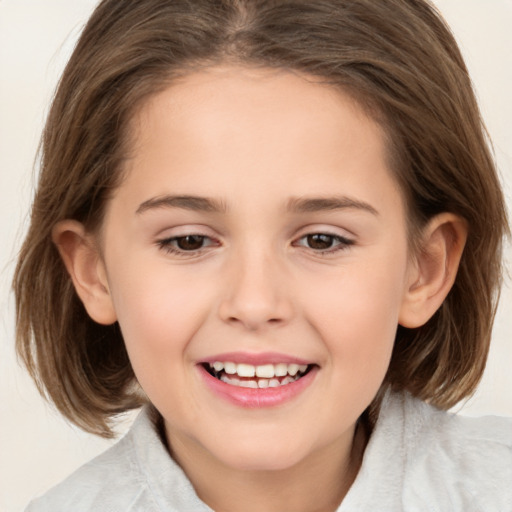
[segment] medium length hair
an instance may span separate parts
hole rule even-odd
[[[441,212],[451,212],[465,219],[470,231],[455,284],[438,312],[422,327],[415,329],[398,328],[392,359],[382,388],[405,390],[444,409],[471,395],[483,374],[502,273],[502,240],[508,229],[503,196],[468,73],[455,40],[435,8],[424,0],[104,0],[99,4],[84,29],[59,84],[48,118],[40,146],[41,168],[28,234],[20,253],[14,278],[17,312],[17,350],[39,388],[67,418],[85,430],[107,437],[113,435],[111,421],[115,415],[143,403],[118,325],[104,326],[91,321],[78,297],[51,238],[52,227],[62,219],[76,219],[92,231],[100,227],[106,203],[122,177],[123,159],[127,156],[130,120],[147,98],[193,70],[222,63],[291,70],[320,79],[351,95],[385,130],[391,165],[406,202],[411,242],[429,219]]]

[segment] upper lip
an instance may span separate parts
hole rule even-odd
[[[258,353],[236,352],[232,352],[228,353],[223,353],[202,359],[199,364],[219,362],[231,362],[239,364],[249,364],[255,366],[267,364],[278,364],[280,363],[306,365],[313,364],[311,361],[291,355],[273,352]]]

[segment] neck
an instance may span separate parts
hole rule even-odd
[[[294,510],[294,512],[334,512],[342,501],[356,477],[360,467],[367,438],[364,428],[353,428],[344,438],[333,445],[326,446],[312,454],[292,467],[280,470],[264,471],[252,471],[229,467],[214,458],[197,444],[192,446],[188,443],[173,436],[167,436],[168,442],[172,449],[173,457],[183,469],[192,483],[199,497],[214,510],[218,512],[238,512],[243,504],[243,512],[275,512],[285,510]]]

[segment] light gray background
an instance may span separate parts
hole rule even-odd
[[[39,396],[30,380],[16,363],[13,348],[13,309],[10,282],[17,248],[21,242],[33,188],[33,163],[41,128],[55,84],[70,53],[80,29],[94,6],[96,0],[0,0],[0,230],[1,236],[0,261],[0,512],[21,511],[30,498],[58,482],[74,469],[108,446],[108,442],[83,433],[64,422]],[[438,6],[449,22],[460,43],[474,80],[484,117],[495,146],[496,157],[505,183],[508,205],[512,204],[512,0],[435,0]],[[512,297],[510,279],[508,279],[496,323],[491,354],[484,379],[475,397],[461,409],[463,414],[477,415],[489,413],[512,416]],[[512,249],[507,246],[508,269],[512,268]],[[130,422],[128,416],[121,430]]]

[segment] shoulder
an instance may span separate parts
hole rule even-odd
[[[360,472],[349,494],[345,510],[371,510],[372,506],[387,512],[399,510],[441,512],[493,512],[512,511],[512,419],[496,417],[470,418],[439,410],[404,393],[389,393],[384,400],[378,422],[369,442]]]
[[[440,503],[449,503],[452,510],[481,510],[490,511],[512,510],[512,420],[508,418],[492,417],[471,418],[441,411],[407,396],[404,417],[404,427],[410,431],[405,433],[407,441],[409,460],[406,465],[406,479],[404,491],[411,500],[435,491]],[[422,482],[421,489],[418,482]]]
[[[77,470],[66,479],[41,497],[32,501],[25,512],[62,512],[66,511],[81,512],[103,510],[114,512],[122,512],[135,510],[156,511],[145,475],[140,465],[140,455],[134,442],[134,435],[143,436],[151,435],[150,419],[147,412],[143,411],[128,434],[106,451]]]
[[[382,427],[400,432],[402,437],[402,455],[400,463],[403,473],[402,501],[412,508],[420,503],[429,503],[429,510],[474,511],[498,512],[512,509],[512,419],[488,416],[480,418],[470,418],[437,409],[407,394],[390,397]]]
[[[140,413],[127,435],[107,451],[82,467],[60,484],[41,497],[30,503],[26,512],[155,512],[159,511],[174,512],[192,511],[197,512],[213,512],[197,496],[191,484],[184,473],[171,457],[162,439],[157,425],[159,416],[155,409],[147,405]]]
[[[485,446],[490,449],[495,449],[505,455],[510,454],[512,449],[512,418],[493,416],[469,417],[438,409],[405,393],[390,396],[384,405],[385,409],[382,428],[387,429],[399,426],[404,436],[404,440],[411,450],[423,452],[426,448],[425,441],[429,442],[428,451],[446,452],[466,458],[480,459],[482,455],[479,450],[471,450],[476,446]]]

